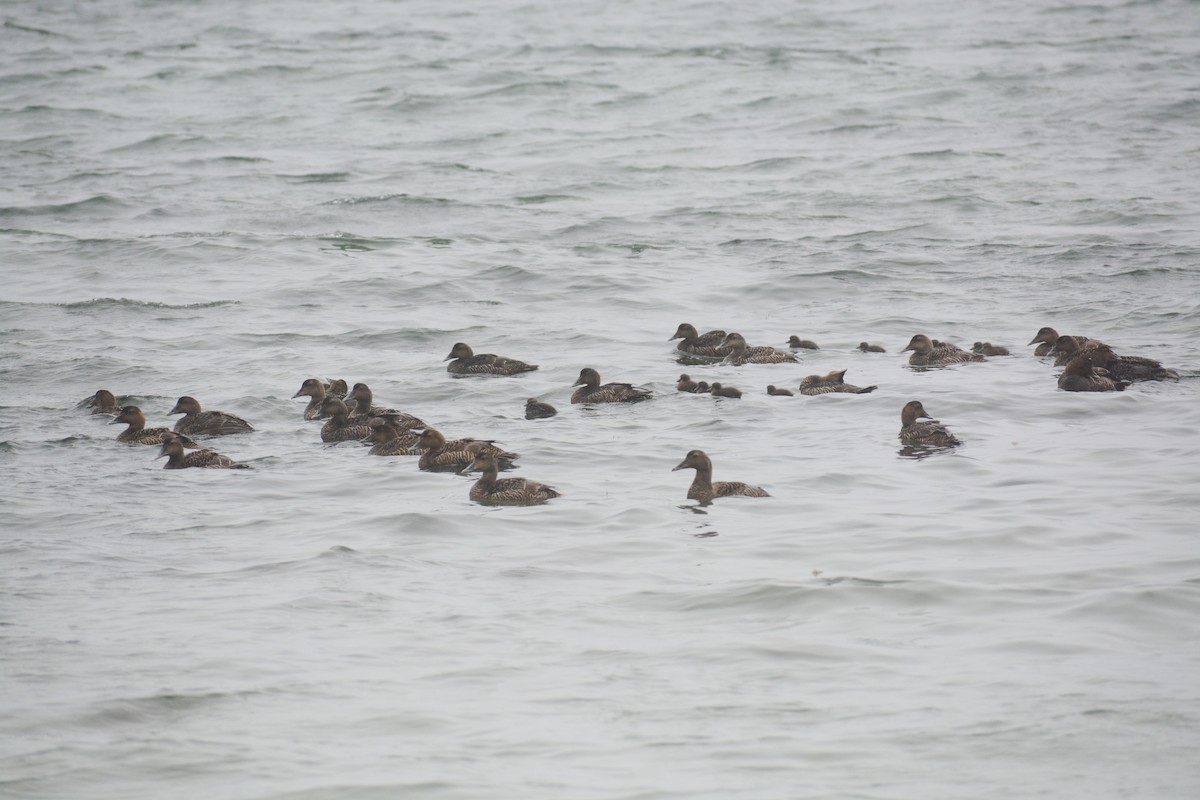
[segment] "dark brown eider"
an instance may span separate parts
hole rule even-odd
[[[740,482],[723,481],[714,483],[711,478],[712,474],[712,461],[702,450],[690,450],[684,460],[671,470],[676,471],[687,468],[695,469],[696,474],[687,494],[687,498],[704,503],[710,503],[714,498],[732,496],[766,497],[770,496],[766,491],[759,487]]]
[[[945,427],[928,415],[920,401],[913,400],[907,403],[903,408],[901,414],[902,427],[898,436],[904,444],[938,447],[948,447],[962,444]],[[930,420],[923,422],[917,420],[922,419]]]
[[[321,432],[321,438],[323,442],[332,443],[347,441],[360,441],[369,437],[372,432],[368,417],[358,416],[351,417],[345,401],[334,397],[326,397],[322,404],[321,413],[330,418],[323,426]]]
[[[1038,342],[1038,347],[1034,351],[1035,356],[1046,356],[1054,354],[1059,335],[1055,329],[1047,326],[1040,329],[1035,336],[1028,344],[1032,345]],[[1099,341],[1083,336],[1071,336],[1081,348],[1099,345]]]
[[[984,356],[1006,356],[1010,355],[1009,349],[1003,346],[995,345],[989,342],[975,342],[972,347],[972,352]]]
[[[251,469],[248,465],[238,463],[228,457],[207,449],[200,449],[190,453],[184,454],[184,444],[180,436],[175,434],[169,434],[164,437],[158,457],[169,459],[163,469],[205,468],[212,469]]]
[[[1116,380],[1108,375],[1098,374],[1095,369],[1095,361],[1102,358],[1093,351],[1081,353],[1065,365],[1064,372],[1059,376],[1058,383],[1059,388],[1066,391],[1083,392],[1123,391],[1129,384],[1126,380]]]
[[[718,382],[714,382],[711,386],[710,393],[715,397],[719,397],[735,399],[740,399],[743,393],[735,387],[725,386]]]
[[[347,396],[349,392],[348,382],[343,379],[330,379],[325,385],[325,389],[327,394],[344,400]]]
[[[770,396],[793,396],[793,392],[786,389],[778,388],[773,385],[767,385],[767,394]]]
[[[724,359],[723,364],[738,366],[745,364],[774,364],[792,362],[797,362],[798,358],[794,353],[767,346],[750,347],[743,336],[736,332],[730,332],[721,343],[730,349],[730,354]]]
[[[675,347],[680,352],[699,357],[710,358],[723,358],[730,354],[730,350],[722,345],[722,341],[725,337],[725,330],[712,330],[701,335],[694,326],[687,323],[681,323],[674,335],[667,340],[682,339]]]
[[[541,504],[552,498],[560,497],[561,493],[552,487],[520,477],[498,479],[498,467],[496,458],[491,452],[480,452],[475,455],[472,461],[461,470],[459,474],[466,474],[473,471],[479,471],[483,473],[470,490],[469,496],[472,501],[485,505],[524,506]]]
[[[528,398],[525,407],[525,418],[528,420],[549,418],[554,416],[558,413],[555,407],[549,404],[534,398]]]
[[[420,433],[419,445],[426,450],[421,456],[417,466],[421,469],[429,471],[450,470],[459,470],[471,463],[480,452],[488,452],[498,461],[511,462],[517,458],[517,454],[504,451],[489,442],[481,440],[456,440],[448,443],[443,434],[432,428],[428,428]]]
[[[857,349],[862,352],[883,353],[887,351],[881,346],[876,344],[872,344],[864,341],[859,343]]]
[[[847,370],[833,371],[825,375],[810,375],[803,378],[799,386],[799,391],[802,395],[811,396],[830,393],[843,393],[864,394],[872,392],[879,387],[872,385],[864,388],[844,383],[844,376]]]
[[[571,404],[588,403],[634,402],[649,398],[652,393],[648,390],[634,387],[630,384],[624,383],[614,383],[600,384],[600,374],[594,369],[590,368],[583,368],[580,373],[579,377],[573,385],[581,387],[572,394]]]
[[[473,374],[512,375],[539,369],[536,365],[529,364],[518,360],[492,354],[475,354],[470,346],[461,342],[454,344],[450,353],[444,360],[451,361],[447,366],[447,372],[464,375]]]
[[[698,394],[710,393],[711,387],[708,382],[704,381],[699,381],[696,385],[694,392]]]
[[[788,346],[793,349],[805,349],[816,350],[820,349],[816,343],[810,340],[801,339],[797,336],[793,335],[789,337]]]
[[[952,344],[933,340],[921,333],[913,336],[909,343],[901,352],[908,351],[914,351],[910,357],[908,363],[914,366],[933,366],[967,362],[986,361],[986,357],[966,351]]]
[[[86,405],[91,408],[91,414],[107,414],[116,415],[121,413],[121,409],[118,405],[115,396],[109,390],[101,389],[85,401]]]
[[[147,445],[162,445],[165,436],[174,436],[174,432],[166,427],[145,429],[146,419],[140,408],[136,406],[131,405],[120,408],[120,413],[108,424],[126,423],[128,427],[116,437],[118,441],[134,444]],[[188,437],[182,436],[184,446],[192,448],[199,447]]]
[[[691,379],[689,375],[685,373],[680,375],[676,385],[677,392],[696,393],[698,383]]]
[[[316,378],[309,378],[304,380],[299,390],[293,395],[292,399],[305,396],[311,398],[303,411],[304,420],[315,420],[322,416],[321,406],[328,393],[328,385]]]
[[[1176,371],[1165,368],[1156,360],[1143,357],[1120,355],[1115,354],[1109,346],[1101,344],[1096,346],[1081,347],[1072,337],[1062,336],[1057,340],[1054,352],[1056,366],[1065,366],[1079,356],[1088,356],[1094,367],[1103,368],[1114,380],[1130,382],[1149,380],[1177,380],[1179,376]]]
[[[202,411],[200,404],[194,397],[182,396],[168,414],[181,414],[185,415],[174,426],[174,432],[193,436],[200,435],[208,436],[227,435],[250,432],[255,430],[247,421],[235,415],[219,411]]]
[[[361,421],[366,421],[372,418],[387,418],[391,424],[403,430],[410,430],[426,427],[426,423],[420,419],[408,413],[395,409],[382,407],[374,405],[372,389],[364,383],[360,382],[353,385],[349,398],[355,402],[352,410],[348,404],[347,409],[351,412],[350,422]]]
[[[425,451],[419,444],[419,434],[412,431],[401,431],[381,418],[371,420],[368,424],[371,432],[367,440],[373,444],[368,454],[379,456],[421,456]]]

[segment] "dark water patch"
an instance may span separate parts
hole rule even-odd
[[[132,143],[111,148],[103,152],[115,154],[132,153],[155,153],[173,155],[180,149],[192,150],[203,147],[211,147],[214,143],[210,138],[200,135],[160,134],[142,139]]]
[[[157,309],[190,310],[219,307],[233,305],[239,305],[240,301],[226,300],[187,304],[172,304],[150,301],[144,301],[125,298],[96,298],[85,301],[80,301],[62,304],[52,304],[71,311],[84,311],[116,309]]]
[[[0,207],[0,217],[27,216],[39,216],[48,215],[57,217],[76,218],[99,213],[116,211],[131,208],[127,203],[110,195],[104,194],[92,196],[83,200],[68,203],[49,205]]]
[[[353,173],[347,172],[325,172],[321,173],[311,173],[295,175],[286,175],[280,176],[289,181],[302,184],[311,183],[336,183],[345,182],[349,180],[353,177]]]
[[[38,36],[60,38],[75,41],[75,37],[70,36],[49,30],[20,24],[7,19],[2,27],[7,30],[11,30],[38,35]]]
[[[537,194],[535,195],[529,195],[517,196],[513,198],[514,202],[525,205],[539,205],[559,201],[570,201],[583,200],[584,198],[578,195],[560,194]]]

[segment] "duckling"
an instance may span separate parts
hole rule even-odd
[[[426,423],[420,419],[408,413],[395,409],[375,406],[373,402],[373,393],[369,386],[359,381],[353,387],[348,397],[355,402],[352,410],[348,403],[347,407],[351,414],[349,422],[366,421],[372,418],[386,417],[394,425],[401,429],[410,430],[426,427]]]
[[[962,443],[942,425],[927,414],[921,402],[913,400],[907,403],[903,408],[901,414],[902,427],[899,434],[900,440],[906,445],[918,445],[938,447],[951,447]],[[929,420],[928,422],[918,422],[921,418]]]
[[[369,451],[369,455],[384,456],[421,456],[425,451],[419,444],[419,434],[412,431],[402,431],[389,424],[383,419],[372,419],[368,424],[371,432],[367,439],[373,445]]]
[[[1081,352],[1065,365],[1064,372],[1059,376],[1058,383],[1059,388],[1065,391],[1084,392],[1123,391],[1129,385],[1128,381],[1115,379],[1106,372],[1102,375],[1095,370],[1095,362],[1103,357],[1096,355],[1094,349]]]
[[[599,373],[595,369],[585,368],[580,371],[579,379],[572,385],[581,387],[574,392],[571,397],[571,404],[588,403],[627,402],[637,402],[648,398],[652,393],[648,390],[634,387],[630,384],[624,383],[609,383],[601,385]]]
[[[333,397],[325,397],[321,409],[322,414],[330,418],[323,426],[321,432],[321,438],[323,442],[332,443],[355,440],[360,441],[369,437],[372,433],[369,418],[357,416],[351,417],[346,403],[340,399]]]
[[[857,349],[862,352],[883,353],[887,351],[881,346],[876,344],[872,344],[864,341],[859,343]]]
[[[677,392],[696,393],[698,383],[691,379],[689,375],[685,373],[680,375],[676,385]]]
[[[469,496],[472,501],[485,505],[525,506],[541,504],[550,499],[561,496],[560,492],[550,486],[519,477],[499,479],[496,455],[489,452],[478,452],[470,463],[460,470],[460,474],[466,474],[473,471],[479,471],[483,473],[470,490]]]
[[[975,342],[972,347],[972,352],[984,356],[1006,356],[1010,355],[1009,349],[1003,346],[995,345],[989,342]]]
[[[1055,329],[1049,326],[1040,328],[1035,337],[1027,344],[1032,345],[1036,343],[1040,345],[1035,349],[1034,356],[1048,356],[1055,352],[1059,335]],[[1099,341],[1083,336],[1071,336],[1081,348],[1099,345]]]
[[[844,383],[844,376],[847,370],[833,371],[823,376],[819,375],[809,375],[802,379],[799,388],[800,394],[810,396],[831,393],[843,393],[864,394],[872,392],[879,387],[872,385],[864,388]]]
[[[793,396],[793,392],[786,389],[778,388],[773,385],[767,385],[767,394],[770,396]]]
[[[732,496],[765,497],[770,496],[766,491],[759,487],[740,482],[715,482],[711,481],[712,469],[712,462],[705,452],[700,450],[690,450],[684,460],[671,470],[676,471],[687,468],[696,469],[696,474],[687,494],[687,498],[706,504],[711,502],[714,498]]]
[[[816,343],[810,340],[802,339],[795,335],[789,336],[788,346],[793,349],[807,349],[816,350],[820,349]]]
[[[952,344],[931,339],[923,334],[918,334],[913,336],[909,343],[901,352],[912,350],[913,354],[909,358],[909,364],[915,366],[933,366],[976,361],[986,361],[986,357],[966,351]]]
[[[696,385],[694,392],[698,394],[711,393],[711,387],[708,382],[704,381],[699,381]]]
[[[121,413],[121,409],[118,405],[115,397],[111,391],[104,389],[98,389],[93,396],[84,401],[86,406],[90,407],[92,415],[101,414],[107,414],[116,415]]]
[[[452,362],[446,366],[448,372],[456,374],[477,374],[512,375],[539,369],[536,365],[529,364],[518,360],[492,354],[475,354],[470,346],[461,342],[454,344],[450,353],[444,360]]]
[[[181,414],[185,415],[174,426],[174,432],[190,435],[200,435],[217,436],[251,432],[255,429],[243,419],[235,415],[219,411],[202,411],[200,404],[195,398],[188,396],[181,396],[169,414]]]
[[[504,451],[489,442],[478,440],[456,440],[448,443],[443,434],[432,428],[427,428],[420,433],[419,444],[425,451],[421,456],[417,466],[421,469],[429,471],[450,470],[460,470],[469,463],[481,452],[488,452],[498,461],[511,462],[517,458],[517,454]]]
[[[300,389],[293,395],[292,399],[304,396],[311,398],[303,411],[304,420],[313,420],[323,417],[321,406],[328,393],[328,385],[316,378],[308,378],[303,381]]]
[[[239,463],[228,457],[207,449],[200,449],[185,455],[183,441],[179,435],[170,432],[163,439],[158,458],[166,457],[168,460],[163,469],[205,468],[240,469],[252,469],[248,465]]]
[[[146,419],[139,406],[129,405],[121,408],[119,413],[109,424],[125,423],[128,427],[118,435],[117,440],[122,442],[143,445],[161,445],[165,437],[175,433],[166,427],[145,429]],[[187,436],[180,436],[185,447],[198,448],[199,446]]]
[[[535,398],[528,398],[525,407],[525,418],[528,420],[548,418],[555,416],[558,413],[555,407],[547,403],[540,401]]]
[[[729,349],[721,344],[726,335],[724,330],[713,330],[701,335],[694,326],[687,323],[680,323],[675,334],[667,340],[682,339],[675,347],[680,352],[699,357],[714,358],[723,358],[729,355]]]
[[[722,341],[722,346],[730,348],[730,354],[724,359],[723,364],[738,366],[745,364],[772,364],[792,362],[797,362],[799,358],[793,353],[766,346],[749,347],[745,339],[740,333],[730,332]]]
[[[740,399],[742,396],[742,392],[734,387],[727,387],[718,382],[714,382],[711,386],[710,393],[715,397],[721,397],[735,399]]]

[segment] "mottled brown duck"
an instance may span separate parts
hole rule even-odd
[[[898,437],[906,446],[951,447],[962,443],[942,425],[925,411],[921,402],[913,400],[907,403],[903,408],[901,414],[902,426]]]
[[[119,413],[109,424],[123,423],[127,425],[126,430],[117,435],[117,440],[126,443],[144,445],[162,445],[165,436],[175,435],[173,431],[164,427],[146,428],[146,419],[139,406],[129,405],[121,408]],[[197,444],[185,435],[182,439],[185,447],[198,448]]]
[[[560,492],[550,486],[520,477],[499,478],[497,460],[494,454],[487,452],[480,452],[475,455],[471,462],[460,471],[463,475],[473,471],[481,471],[482,475],[470,489],[469,498],[473,501],[484,505],[525,506],[541,504],[550,499],[561,496]]]
[[[986,361],[985,357],[962,349],[952,344],[931,339],[923,334],[917,334],[912,337],[909,343],[901,352],[914,351],[907,362],[913,366],[937,366],[957,363]]]
[[[798,358],[794,353],[767,346],[750,347],[740,333],[730,332],[721,343],[730,349],[729,355],[724,359],[723,364],[738,366],[746,364],[773,364],[797,362]]]
[[[705,358],[723,358],[730,354],[729,348],[723,346],[722,342],[726,334],[724,330],[712,330],[700,335],[695,327],[687,323],[681,323],[674,335],[670,337],[668,341],[678,339],[682,340],[675,346],[678,351],[694,356]]]
[[[879,387],[873,385],[864,387],[860,387],[845,383],[844,376],[847,370],[831,371],[825,375],[810,375],[803,378],[799,386],[800,394],[810,396],[832,393],[842,393],[863,394],[870,393]]]
[[[182,418],[177,421],[174,427],[174,432],[192,436],[218,436],[251,432],[255,429],[243,419],[235,415],[220,411],[203,411],[199,402],[192,396],[181,396],[169,414],[184,414]]]
[[[652,393],[648,390],[634,387],[627,383],[611,383],[601,384],[600,374],[594,368],[583,368],[574,386],[580,387],[571,395],[571,404],[592,403],[634,402],[647,399]]]
[[[538,366],[507,357],[487,353],[475,354],[470,346],[462,342],[454,344],[445,360],[450,362],[447,366],[447,372],[460,375],[473,375],[482,374],[506,376],[537,370]]]
[[[715,498],[732,496],[765,497],[770,496],[764,489],[741,482],[731,481],[712,482],[712,461],[703,450],[690,450],[684,460],[671,470],[676,471],[689,468],[697,471],[686,498],[708,504]]]
[[[201,449],[185,454],[183,441],[179,435],[171,433],[164,437],[158,458],[166,457],[168,460],[163,469],[205,468],[210,469],[251,469],[248,465],[239,463],[228,457],[208,449]]]

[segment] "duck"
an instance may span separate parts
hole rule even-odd
[[[901,411],[902,426],[899,435],[900,440],[906,445],[917,445],[937,447],[951,447],[962,443],[941,424],[928,415],[920,401],[913,400],[907,403]],[[924,422],[918,421],[920,419],[929,420]]]
[[[553,498],[560,497],[561,493],[553,487],[521,477],[498,478],[498,465],[495,455],[487,451],[477,453],[469,464],[460,470],[458,474],[467,474],[478,470],[483,473],[469,491],[469,499],[483,505],[500,506],[526,506],[542,504]]]
[[[299,390],[293,395],[292,399],[305,396],[311,398],[303,411],[304,420],[313,420],[323,417],[321,406],[327,396],[334,396],[327,393],[329,385],[314,377],[304,380]],[[344,399],[345,394],[341,395]]]
[[[183,440],[178,435],[172,433],[164,436],[158,458],[166,457],[168,460],[163,469],[205,468],[238,469],[252,469],[248,465],[239,463],[228,457],[208,449],[199,449],[185,455]]]
[[[358,381],[352,388],[349,394],[349,398],[354,404],[352,409],[348,403],[347,408],[351,413],[351,422],[357,421],[367,421],[372,418],[386,417],[392,424],[402,429],[411,430],[426,427],[426,423],[413,415],[395,409],[375,406],[373,402],[373,392],[367,384]]]
[[[1160,362],[1145,357],[1116,355],[1108,345],[1081,347],[1073,337],[1061,336],[1056,342],[1054,353],[1056,366],[1065,366],[1078,357],[1088,356],[1093,366],[1104,369],[1110,377],[1118,381],[1132,382],[1146,380],[1177,380],[1179,376],[1175,370],[1164,368]]]
[[[94,415],[101,414],[105,414],[116,415],[121,413],[121,408],[117,403],[115,396],[111,391],[104,389],[99,389],[91,397],[83,402],[92,409],[90,413]]]
[[[844,383],[844,376],[847,370],[833,371],[824,375],[810,375],[803,378],[799,386],[799,391],[801,395],[812,396],[830,393],[844,393],[863,394],[870,393],[879,387],[872,385],[864,388]]]
[[[573,386],[580,386],[571,396],[571,404],[589,403],[636,402],[649,398],[652,393],[648,390],[634,387],[630,384],[624,383],[613,383],[601,384],[599,372],[592,368],[583,368]]]
[[[952,344],[931,339],[923,334],[917,334],[912,337],[909,343],[901,352],[914,351],[910,357],[908,363],[913,366],[933,366],[967,362],[987,361],[984,356],[966,351]]]
[[[1093,353],[1083,352],[1066,364],[1064,371],[1058,378],[1058,387],[1064,391],[1083,392],[1123,391],[1129,385],[1128,381],[1113,379],[1105,369],[1105,374],[1101,374],[1096,371],[1093,359],[1097,357]]]
[[[816,343],[810,340],[802,339],[795,335],[789,336],[788,346],[793,349],[805,349],[816,350],[820,349]]]
[[[721,397],[735,399],[740,399],[743,393],[735,387],[725,386],[718,382],[714,382],[711,386],[710,393],[715,397]]]
[[[729,349],[721,344],[726,335],[724,330],[712,330],[701,335],[693,325],[686,323],[680,323],[675,334],[667,340],[682,339],[675,347],[680,352],[695,356],[707,358],[723,358],[729,355]]]
[[[767,385],[767,394],[770,396],[793,396],[794,394],[792,391],[774,386],[775,385]]]
[[[373,444],[369,451],[369,455],[384,456],[419,456],[426,451],[419,445],[419,434],[412,431],[402,431],[391,425],[382,419],[374,419],[368,423],[371,432],[365,440]]]
[[[1028,345],[1038,344],[1034,351],[1035,356],[1046,356],[1054,354],[1059,335],[1054,328],[1047,326],[1041,328]],[[1079,346],[1083,347],[1099,345],[1099,341],[1083,336],[1072,336]]]
[[[462,342],[458,342],[453,345],[449,355],[444,360],[451,362],[446,366],[449,373],[464,375],[471,374],[512,375],[537,370],[539,366],[530,364],[514,359],[487,353],[475,354],[470,346]]]
[[[349,392],[348,382],[343,379],[330,379],[325,385],[325,389],[327,394],[344,400]]]
[[[880,353],[884,353],[887,351],[882,346],[864,341],[859,343],[857,349],[862,352]]]
[[[419,469],[428,471],[451,470],[460,470],[472,461],[479,452],[488,452],[498,461],[511,462],[517,458],[517,454],[504,451],[490,442],[481,440],[461,439],[448,442],[442,433],[432,428],[427,428],[419,434],[419,444],[424,450],[418,463]]]
[[[128,405],[120,408],[119,413],[109,424],[125,423],[128,427],[117,436],[117,440],[126,443],[142,445],[161,445],[165,436],[174,435],[173,431],[164,427],[146,428],[146,419],[140,407],[133,405]],[[186,436],[181,436],[185,447],[198,448],[198,445]]]
[[[676,385],[676,390],[680,392],[691,393],[696,393],[697,387],[698,386],[697,382],[691,379],[689,375],[685,373],[680,375]]]
[[[972,347],[972,352],[985,356],[1006,356],[1010,355],[1009,349],[1003,346],[995,345],[989,342],[975,342]]]
[[[728,347],[731,351],[722,364],[738,366],[745,364],[774,364],[792,362],[797,362],[798,358],[794,353],[767,346],[750,347],[743,336],[736,332],[730,332],[722,341],[722,346]]]
[[[709,504],[714,498],[733,496],[764,497],[770,496],[764,489],[741,482],[728,481],[712,482],[712,462],[708,455],[702,450],[695,449],[688,452],[685,458],[671,470],[676,471],[687,468],[695,469],[696,474],[687,494],[687,498]]]
[[[525,406],[525,418],[528,420],[549,418],[554,416],[558,413],[555,407],[547,403],[534,398],[527,398]]]
[[[185,415],[174,426],[175,432],[193,436],[198,435],[214,436],[253,432],[254,428],[243,419],[235,415],[219,411],[203,411],[198,401],[190,396],[181,396],[168,414],[181,414]]]
[[[711,387],[708,382],[704,381],[699,381],[696,385],[694,392],[698,394],[711,393]]]
[[[321,430],[321,438],[323,442],[332,443],[347,441],[361,441],[371,436],[372,432],[369,418],[364,416],[357,416],[351,417],[346,403],[339,398],[327,396],[322,403],[321,414],[330,418],[323,426]]]

